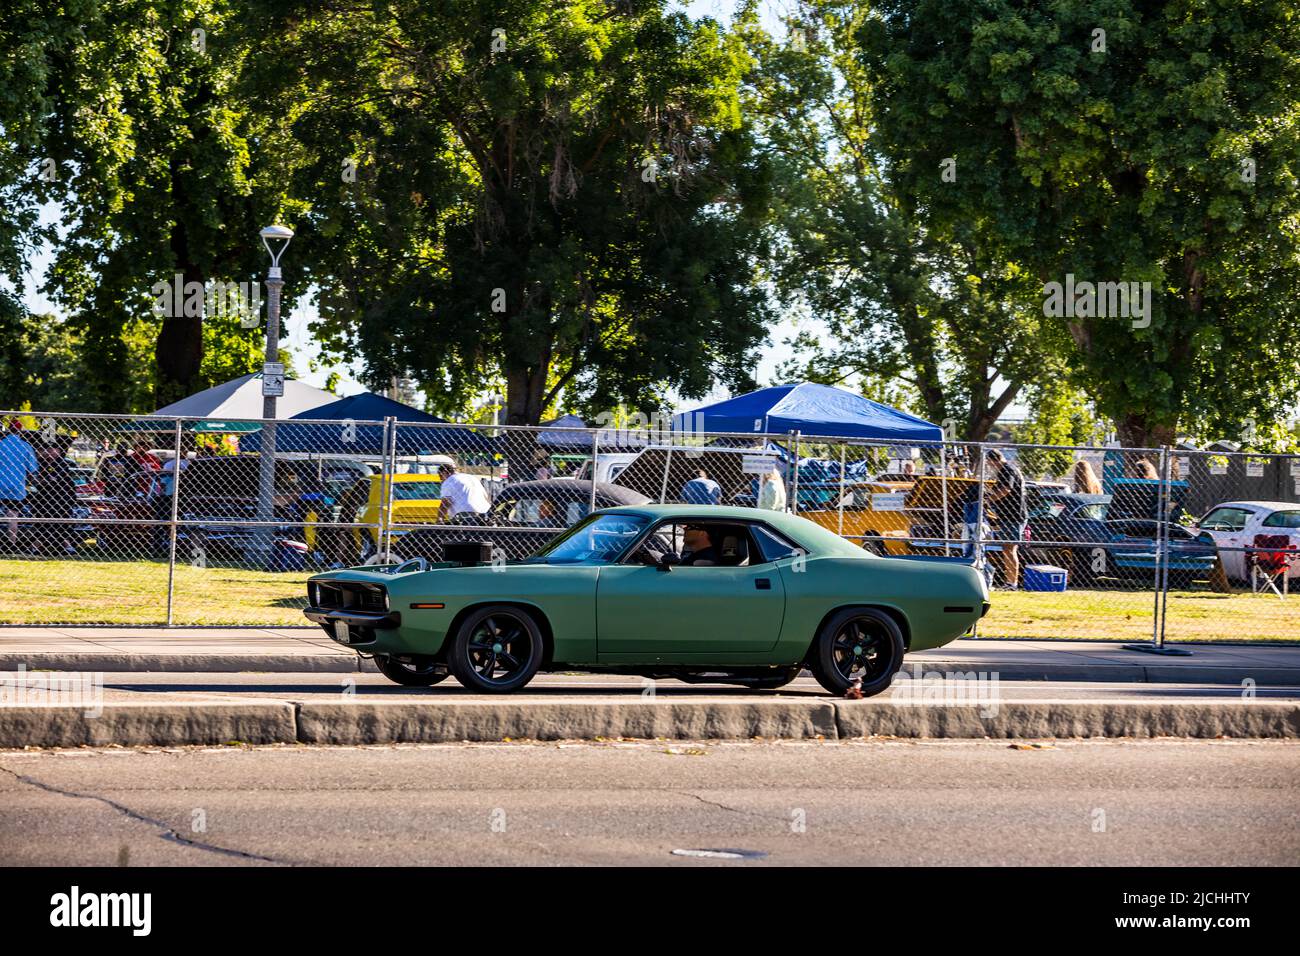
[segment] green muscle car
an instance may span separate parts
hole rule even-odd
[[[453,675],[464,687],[477,692],[507,692],[522,689],[539,670],[584,670],[775,688],[788,683],[806,666],[829,693],[842,694],[859,682],[864,697],[887,689],[906,651],[939,647],[966,632],[988,610],[986,585],[978,571],[961,563],[879,557],[800,516],[740,507],[645,505],[596,511],[522,561],[504,561],[488,541],[448,544],[446,561],[430,565],[418,558],[394,566],[357,568],[316,575],[309,579],[307,617],[320,624],[333,639],[373,658],[384,675],[405,686],[428,686]]]

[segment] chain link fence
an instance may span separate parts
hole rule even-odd
[[[300,625],[307,576],[325,568],[446,558],[448,545],[470,543],[493,562],[521,559],[593,510],[651,502],[737,505],[793,511],[870,551],[902,560],[964,561],[982,570],[995,593],[979,636],[1144,641],[1295,640],[1300,562],[1300,457],[1147,449],[948,443],[895,444],[784,434],[709,434],[648,429],[536,428],[387,421],[237,420],[0,412],[0,625]]]

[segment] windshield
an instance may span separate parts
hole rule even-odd
[[[607,564],[616,561],[647,526],[649,518],[639,515],[604,514],[592,517],[554,539],[536,553],[534,560],[550,564],[577,563]]]
[[[393,496],[395,500],[439,500],[441,496],[441,481],[412,481],[410,482],[393,482]]]

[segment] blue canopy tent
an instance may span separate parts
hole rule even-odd
[[[476,430],[453,426],[436,428],[404,427],[399,425],[449,425],[446,420],[377,394],[367,392],[304,411],[276,428],[276,447],[278,451],[318,454],[384,455],[384,425],[374,424],[392,416],[398,422],[396,451],[398,455],[445,453],[490,453],[496,450],[496,441]],[[240,452],[257,452],[260,446],[261,431],[241,437]],[[345,427],[340,422],[357,423]]]
[[[798,383],[765,388],[674,416],[674,430],[691,432],[780,433],[798,431],[808,436],[900,442],[939,442],[944,439],[941,427],[920,418],[873,401],[843,389],[812,383]]]

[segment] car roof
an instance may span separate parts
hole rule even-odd
[[[1080,504],[1108,503],[1112,500],[1112,496],[1108,494],[1095,494],[1068,492],[1058,493],[1046,497],[1053,499],[1063,500],[1071,503]]]
[[[572,497],[579,498],[590,495],[593,483],[589,480],[563,479],[540,479],[510,483],[502,488],[498,494],[497,499],[535,495],[542,496],[567,494]],[[649,502],[649,497],[614,483],[597,482],[595,486],[597,494],[619,505],[635,506],[644,505]]]
[[[637,507],[621,507],[604,510],[609,513],[640,514],[655,520],[666,518],[696,519],[716,521],[763,522],[787,534],[798,544],[808,549],[810,553],[859,557],[871,557],[870,553],[831,531],[803,517],[785,512],[736,506],[667,504],[647,504]]]
[[[1231,507],[1273,511],[1286,510],[1300,510],[1300,503],[1292,502],[1266,501],[1228,501],[1214,504],[1207,512],[1212,511],[1218,508]]]

